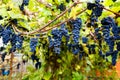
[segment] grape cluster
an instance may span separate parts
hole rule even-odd
[[[48,37],[49,43],[49,47],[51,47],[49,48],[54,47],[54,52],[58,54],[60,54],[61,48],[60,50],[62,38],[64,35],[66,38],[66,44],[69,40],[69,36],[68,31],[65,27],[65,24],[62,24],[60,29],[57,28],[52,30],[51,33],[52,37],[50,36]]]
[[[102,32],[103,32],[104,39],[108,45],[109,47],[109,51],[112,52],[113,52],[114,46],[114,39],[111,35],[110,37],[110,28],[112,27],[111,24],[110,17],[106,17],[108,18],[103,18],[101,21],[102,26],[103,30]]]
[[[66,43],[70,42],[69,41],[70,36],[69,36],[68,32],[69,33],[67,29],[66,27],[65,29],[65,24],[62,24],[60,30],[60,31],[63,37],[64,35],[66,38]]]
[[[112,65],[115,66],[116,65],[116,61],[118,52],[119,51],[115,50],[112,52],[106,52],[106,54],[103,54],[101,50],[100,55],[101,56],[104,58],[106,57],[104,56],[110,56],[111,54],[112,58]]]
[[[105,59],[106,59],[107,62],[107,58],[104,56],[110,56],[111,54],[112,58],[112,65],[115,66],[116,65],[116,61],[118,52],[118,50],[114,50],[113,52],[106,52],[106,54],[103,54],[101,50],[100,49],[99,55]]]
[[[22,4],[20,4],[22,5],[18,7],[21,9],[19,10],[24,11],[24,6],[30,5],[29,4],[29,0],[23,0]]]
[[[10,42],[11,42],[12,49],[11,47],[10,52],[10,53],[13,52],[17,51],[16,50],[16,42],[17,42],[15,38],[16,38],[16,34],[12,34],[12,37]]]
[[[113,35],[117,37],[118,35],[118,27],[115,22],[113,18],[109,17],[104,18],[101,22],[103,26],[104,24],[106,28],[112,28],[112,31]]]
[[[34,64],[35,60],[38,61],[39,59],[36,55],[36,50],[31,56],[31,58]]]
[[[60,48],[62,37],[62,35],[59,29],[54,29],[54,31],[53,29],[51,33],[53,36],[54,41],[53,41],[54,43],[53,47],[54,45],[54,52],[58,54],[60,54],[60,50],[61,52]]]
[[[5,30],[4,28],[4,32],[3,30],[1,34],[3,42],[5,45],[11,40],[12,31],[10,26],[8,26]]]
[[[70,49],[72,49],[72,51],[74,54],[78,54],[80,51],[79,45],[80,31],[82,24],[82,20],[79,18],[74,19],[76,20],[71,20],[70,23],[72,26],[72,34],[73,38],[72,36],[73,44],[69,44],[68,47]]]
[[[23,44],[23,40],[24,40],[23,36],[21,36],[17,35],[16,40],[17,40],[16,47],[19,49],[21,49]]]
[[[98,0],[96,0],[95,3],[87,3],[87,8],[88,10],[92,10],[92,12],[90,18],[90,23],[91,21],[90,25],[93,26],[97,25],[94,23],[98,21],[98,16],[99,18],[102,14],[103,9],[103,5],[99,4],[100,1]]]
[[[61,3],[58,7],[59,10],[60,8],[60,11],[64,11],[66,9],[66,5],[65,7],[64,3]]]
[[[10,40],[12,47],[10,50],[10,52],[15,52],[17,48],[18,49],[21,49],[22,47],[24,38],[18,34],[18,35],[13,33],[12,36],[11,40]]]
[[[117,57],[117,54],[120,49],[119,48],[120,43],[119,42],[115,44],[117,44],[117,50],[114,50],[115,40],[120,40],[119,32],[119,28],[116,24],[113,18],[109,17],[106,17],[101,20],[102,27],[101,25],[103,37],[105,42],[106,42],[109,47],[109,51],[107,51],[104,55],[100,49],[99,55],[103,57],[104,59],[106,55],[107,56],[110,56],[111,54],[112,58],[112,65],[115,66]],[[95,33],[97,36],[100,30],[100,28],[96,28],[95,31]],[[110,32],[114,33],[113,34],[113,36],[110,35]]]
[[[83,43],[87,43],[88,42],[88,38],[86,37],[82,37],[82,41]]]
[[[75,19],[77,20],[71,20],[70,22],[72,26],[72,30],[73,40],[74,44],[78,44],[79,42],[80,35],[80,31],[82,24],[82,20],[79,18]]]
[[[31,50],[29,51],[34,52],[36,51],[36,47],[38,42],[38,38],[31,38],[30,41],[30,46]]]
[[[10,49],[10,53],[16,51],[16,49],[21,49],[22,47],[23,41],[23,37],[19,35],[21,34],[15,34],[12,29],[11,26],[11,25],[6,26],[5,29],[1,24],[0,27],[0,35],[2,38],[4,44],[7,45],[8,42],[12,42],[11,43],[12,48]],[[16,21],[16,20],[15,19],[15,21]]]

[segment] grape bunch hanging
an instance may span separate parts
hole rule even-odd
[[[7,45],[10,41],[12,48],[11,46],[10,53],[13,52],[17,51],[15,50],[17,49],[21,49],[22,48],[23,40],[24,39],[23,36],[22,36],[19,34],[15,34],[15,33],[12,28],[11,25],[5,26],[3,27],[1,24],[0,27],[0,37],[2,37],[3,43],[3,44]]]
[[[112,65],[115,65],[116,63],[117,56],[120,50],[119,45],[120,47],[120,42],[116,42],[119,40],[120,40],[120,34],[119,36],[120,30],[120,29],[117,24],[116,24],[114,19],[110,17],[106,17],[101,20],[101,25],[102,26],[98,27],[98,23],[99,18],[102,14],[104,6],[101,3],[100,5],[100,0],[95,0],[95,3],[87,3],[87,9],[92,11],[92,13],[90,15],[90,22],[86,24],[90,25],[89,26],[94,28],[94,32],[95,38],[99,43],[96,43],[100,46],[97,46],[94,44],[91,45],[87,43],[89,42],[87,41],[92,40],[86,36],[83,36],[80,31],[83,27],[83,23],[81,18],[72,19],[67,22],[67,24],[63,24],[58,28],[53,29],[48,37],[48,41],[47,39],[49,45],[46,44],[46,46],[53,51],[53,53],[57,54],[61,54],[62,52],[62,46],[66,46],[66,48],[67,50],[75,55],[79,55],[81,59],[85,53],[84,52],[83,46],[80,45],[85,44],[86,44],[86,48],[87,48],[89,52],[88,54],[95,53],[95,48],[98,47],[99,47],[99,56],[102,56],[104,60],[105,58],[107,61],[106,57],[108,56],[112,56]],[[3,41],[3,42],[6,46],[10,41],[12,48],[11,46],[10,52],[14,52],[18,49],[22,49],[23,39],[24,41],[23,35],[22,37],[20,33],[17,33],[17,34],[13,31],[12,26],[13,25],[0,25],[0,36],[2,37]],[[35,55],[36,51],[36,47],[37,47],[39,42],[39,38],[35,38],[31,37],[29,43],[30,41],[30,51],[34,53],[31,56],[31,57],[34,63],[34,60],[38,60],[37,56]],[[23,0],[22,4],[19,7],[21,11],[24,11],[24,6],[30,5],[29,4],[29,0]],[[109,49],[105,54],[102,50],[102,42],[104,42],[108,45]],[[56,7],[58,8],[56,9],[60,9],[61,12],[66,10],[66,6],[62,3]],[[67,3],[71,2],[69,1],[71,0],[66,0]],[[116,50],[114,49],[115,45],[117,45],[116,48]],[[63,38],[65,38],[65,41],[63,41]],[[112,33],[113,35],[109,34]],[[79,42],[82,41],[82,43]]]

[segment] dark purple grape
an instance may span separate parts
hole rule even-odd
[[[0,14],[0,20],[4,19],[3,18]]]
[[[95,0],[95,3],[87,3],[87,8],[88,10],[92,10],[92,12],[90,18],[90,26],[96,27],[96,22],[98,22],[98,16],[99,18],[102,14],[103,9],[103,5],[99,4],[100,0]]]
[[[93,3],[87,3],[87,9],[89,10],[93,9],[96,5]]]
[[[36,51],[36,47],[38,42],[38,38],[31,38],[30,41],[30,46],[31,50],[29,51],[34,52]]]
[[[69,1],[71,0],[66,0],[67,3],[71,2]]]
[[[86,37],[82,37],[82,41],[83,43],[87,43],[88,42],[88,38]]]
[[[3,30],[1,34],[3,42],[6,46],[7,44],[11,39],[12,31],[9,25],[5,30],[4,28],[4,32]]]
[[[22,11],[24,11],[24,4],[23,4],[19,6],[19,9]]]
[[[29,3],[29,0],[23,0],[23,4],[26,5],[30,4]]]
[[[52,37],[50,36],[48,36],[49,43],[49,47],[52,48],[53,46],[53,51],[58,54],[60,54],[61,50],[61,47],[60,49],[62,42],[62,37],[65,36],[66,38],[66,42],[67,44],[69,40],[69,36],[68,31],[65,27],[65,24],[62,24],[60,29],[57,28],[52,30],[51,33]]]
[[[35,65],[35,67],[36,69],[40,69],[41,65],[41,62],[37,61]]]
[[[116,2],[118,0],[113,0],[111,1]]]
[[[59,10],[60,8],[60,11],[64,11],[66,9],[66,5],[65,7],[64,3],[61,3],[58,7]]]
[[[118,52],[117,50],[113,52],[112,55],[112,65],[115,66],[116,65],[116,61]]]
[[[73,44],[69,44],[68,47],[70,49],[72,49],[72,51],[74,54],[78,54],[80,52],[79,41],[80,35],[80,31],[82,24],[82,20],[79,18],[74,19],[76,20],[71,20],[70,23],[72,26],[72,36]]]

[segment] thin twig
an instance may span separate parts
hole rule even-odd
[[[16,28],[14,29],[18,32],[19,32],[24,35],[28,35],[33,34],[37,32],[39,32],[48,26],[52,23],[54,22],[62,16],[73,7],[78,4],[80,4],[80,2],[78,3],[73,3],[70,7],[60,14],[54,19],[45,25],[41,28],[34,30],[30,32],[25,32],[21,31]]]
[[[104,7],[102,8],[110,12],[111,12],[116,15],[119,16],[120,16],[120,14],[108,9]]]
[[[52,9],[51,7],[52,6],[47,3],[45,3],[40,0],[35,0],[38,2],[46,6],[47,8]]]
[[[60,25],[65,23],[71,20],[73,17],[72,17],[68,19],[60,23],[59,23],[56,25],[46,30],[41,30],[41,32],[46,32],[52,29],[60,26]],[[88,9],[85,9],[81,11],[76,14],[76,16],[86,11]]]
[[[75,1],[68,9],[66,9],[64,12],[61,13],[60,15],[58,15],[57,17],[48,23],[41,28],[29,32],[23,32],[23,31],[21,31],[15,27],[14,28],[17,32],[20,32],[22,35],[30,35],[30,34],[33,34],[38,32],[40,33],[40,32],[45,32],[50,30],[70,20],[70,19],[68,19],[54,26],[55,26],[46,30],[44,30],[47,27],[52,23],[58,19],[59,19],[60,17],[63,16],[67,11],[69,11],[72,7],[74,7],[75,5],[83,3],[83,2],[78,2],[76,3]],[[104,9],[115,14],[116,15],[120,16],[120,14],[115,12],[108,9],[107,8],[103,7],[103,9]],[[82,12],[78,13],[79,14]],[[84,12],[84,10],[83,11]],[[39,0],[38,0],[39,1]],[[42,31],[43,30],[43,31]]]
[[[74,6],[77,4],[75,3],[74,3],[70,6],[71,7],[67,9],[59,15],[54,19],[41,28],[31,32],[29,34],[35,33],[40,31],[45,28],[58,19],[62,16]]]
[[[97,40],[93,32],[89,31],[91,32],[88,34],[92,35],[90,36],[93,37],[94,41],[97,42]]]

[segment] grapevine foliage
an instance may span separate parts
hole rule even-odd
[[[64,68],[60,66],[62,66],[71,68],[72,70],[79,70],[79,68],[78,64],[80,61],[90,59],[92,54],[96,59],[96,57],[102,59],[101,62],[106,60],[106,64],[109,60],[110,62],[109,57],[111,57],[111,65],[115,66],[116,65],[116,61],[118,57],[120,49],[120,28],[118,25],[116,18],[120,15],[110,10],[107,11],[109,11],[113,13],[118,16],[113,17],[107,16],[103,17],[104,9],[107,10],[103,4],[101,4],[101,0],[97,0],[93,3],[87,2],[87,6],[85,6],[88,11],[86,13],[84,10],[84,14],[86,14],[88,19],[85,21],[84,17],[80,15],[77,14],[77,10],[79,6],[76,6],[79,2],[78,3],[73,0],[67,0],[59,2],[61,0],[55,1],[57,0],[47,0],[51,2],[51,4],[44,3],[44,0],[39,4],[44,4],[37,7],[33,7],[33,5],[37,3],[37,2],[33,3],[28,3],[32,0],[22,0],[22,4],[18,5],[19,10],[15,12],[22,12],[16,16],[20,18],[15,18],[17,17],[11,12],[16,10],[12,9],[10,10],[6,10],[8,13],[4,16],[0,15],[0,22],[3,24],[0,24],[0,37],[2,38],[4,46],[5,45],[11,45],[9,51],[9,53],[15,52],[17,50],[24,50],[23,45],[27,46],[22,42],[24,41],[28,43],[29,41],[29,46],[30,50],[28,49],[31,53],[30,57],[35,64],[35,68],[38,69],[42,66],[42,63],[40,62],[40,58],[44,56],[45,63],[52,70],[56,70],[59,68]],[[47,26],[46,25],[41,28],[36,30],[32,32],[33,28],[38,28],[39,22],[40,24],[40,26],[47,23],[45,23],[41,24],[45,19],[45,22],[48,22]],[[56,25],[58,26],[57,27],[53,29],[54,23],[57,20],[62,23]],[[64,70],[59,73],[61,77],[65,77],[61,75],[60,74],[64,74],[64,71],[68,72],[66,71],[68,70]],[[6,54],[2,54],[2,60],[4,63],[4,57],[5,59]],[[92,64],[89,62],[87,62],[87,65],[91,65],[92,69],[93,68]],[[3,69],[2,74],[7,75]],[[76,4],[72,6],[69,6],[74,2]],[[44,6],[42,5],[46,5],[45,6],[46,9],[42,8],[40,8]],[[63,21],[64,19],[65,17],[68,21]],[[117,0],[112,0],[113,2],[117,2]],[[10,18],[5,16],[9,14]],[[40,53],[40,55],[39,56],[35,53]],[[57,15],[57,9],[59,14],[61,15]],[[27,27],[23,25],[27,25],[26,21],[28,23]],[[66,62],[65,64],[61,64],[62,62]],[[27,8],[33,8],[31,9],[25,9]],[[4,21],[6,22],[2,23],[2,20]],[[85,28],[87,30],[81,30]],[[94,60],[93,61],[91,60],[95,65]],[[28,5],[31,4],[32,6],[32,7]],[[52,26],[51,25],[53,26],[52,28],[48,26]],[[77,69],[73,68],[76,67],[77,65]],[[39,21],[39,18],[43,18],[41,19]],[[52,19],[48,20],[50,17]],[[20,63],[19,65],[18,63],[18,69],[19,67]],[[38,21],[38,22],[35,22],[35,20]],[[36,0],[39,2],[40,0]],[[70,7],[70,9],[66,8]],[[56,18],[53,16],[57,16]],[[34,17],[38,18],[34,19]],[[44,34],[44,32],[48,32]],[[54,78],[52,79],[56,79],[58,78]],[[26,29],[27,31],[23,30]],[[71,8],[74,7],[74,9]],[[22,29],[20,27],[21,25]],[[68,62],[65,61],[68,60]],[[2,10],[5,11],[4,9]],[[72,18],[71,16],[72,13]],[[65,16],[62,15],[67,15]],[[46,17],[48,18],[47,20]],[[108,49],[105,48],[107,47]],[[71,72],[73,71],[68,71]]]

